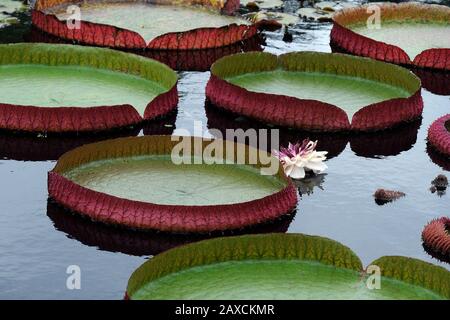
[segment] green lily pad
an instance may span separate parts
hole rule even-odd
[[[224,78],[229,82],[253,92],[268,93],[296,97],[295,98],[316,100],[335,105],[341,107],[351,119],[356,112],[365,106],[390,99],[397,98],[405,98],[411,95],[405,88],[395,86],[385,83],[359,77],[353,76],[335,74],[324,72],[306,72],[279,70],[250,73]]]
[[[351,30],[359,34],[375,40],[400,47],[405,51],[412,60],[419,54],[425,50],[435,48],[450,48],[450,23],[434,23],[418,21],[405,21],[401,22],[389,21],[384,22],[382,19],[380,28],[369,28],[365,25],[358,25],[350,26]]]
[[[159,95],[169,90],[176,81],[176,75],[168,68],[156,61],[109,50],[103,49],[63,45],[32,44],[0,45],[0,90],[2,94],[0,101],[5,104],[48,107],[86,107],[131,104],[142,116],[149,102]],[[151,74],[157,72],[157,77]]]
[[[91,162],[64,173],[64,176],[78,184],[89,189],[125,199],[165,205],[213,205],[238,203],[262,198],[279,191],[285,187],[286,183],[275,176],[262,176],[258,169],[247,165],[217,164],[208,165],[194,164],[174,164],[171,158],[168,154],[167,156],[146,156],[119,158]]]
[[[336,14],[335,18],[336,22],[359,35],[386,44],[392,45],[403,50],[412,62],[419,54],[429,49],[446,49],[450,48],[450,26],[449,22],[450,16],[450,8],[443,5],[432,5],[422,4],[415,2],[408,2],[397,4],[393,3],[373,4],[343,10]],[[349,39],[349,44],[353,44],[354,39]],[[379,18],[377,21],[377,9],[379,12]],[[438,59],[445,60],[445,55]]]
[[[132,299],[446,299],[450,298],[450,272],[442,268],[422,261],[400,257],[383,257],[372,263],[380,268],[381,274],[379,290],[366,284],[372,281],[367,274],[363,272],[360,260],[350,249],[330,239],[299,234],[271,234],[265,235],[232,237],[203,241],[170,250],[151,259],[137,269],[130,278],[127,290],[127,296]]]
[[[150,136],[110,140],[82,146],[63,155],[53,170],[49,172],[48,185],[50,197],[67,208],[98,221],[136,229],[157,230],[182,233],[235,230],[274,220],[292,212],[297,202],[297,193],[276,158],[245,145],[222,140],[207,140],[197,137]]]
[[[147,104],[166,90],[161,84],[132,75],[113,71],[82,67],[68,66],[55,66],[33,65],[23,64],[25,65],[0,65],[0,89],[2,93],[1,102],[18,105],[31,105],[47,107],[85,107],[130,104],[143,116]],[[25,89],[27,94],[23,94]]]
[[[132,1],[101,3],[92,2],[84,2],[80,5],[82,20],[100,24],[110,25],[133,31],[141,35],[147,43],[159,36],[164,34],[176,32],[183,32],[200,28],[216,28],[226,26],[232,24],[249,25],[248,21],[242,18],[235,16],[222,15],[215,11],[204,7],[196,6],[164,5],[160,5],[148,3],[141,3]],[[53,7],[43,11],[48,14],[55,14],[61,20],[65,20],[69,17],[71,13],[67,13],[67,6],[73,3],[66,4],[68,5]]]

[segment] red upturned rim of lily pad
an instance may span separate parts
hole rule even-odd
[[[433,220],[428,223],[425,227],[422,233],[422,239],[426,247],[441,256],[446,256],[450,258],[450,234],[448,230],[450,230],[450,218],[446,217],[442,217]]]
[[[368,9],[369,6],[375,4],[368,4],[357,7],[344,9],[339,11],[333,15],[333,27],[331,33],[331,41],[332,45],[337,46],[353,54],[402,65],[411,65],[419,67],[446,70],[450,70],[450,48],[431,48],[423,51],[412,59],[408,55],[403,49],[395,45],[389,44],[366,37],[351,30],[349,26],[356,23],[361,23],[366,24],[369,18],[374,12]],[[398,4],[392,3],[377,3],[376,5],[380,10],[380,18],[386,20],[400,20],[419,19],[431,21],[439,21],[448,22],[450,18],[450,8],[442,5],[434,5],[415,3],[402,3]]]
[[[175,109],[178,103],[177,82],[177,75],[173,70],[158,61],[135,55],[104,48],[98,48],[69,45],[35,44],[14,44],[0,45],[0,65],[27,65],[31,64],[49,66],[80,66],[132,74],[159,83],[166,90],[149,102],[142,117],[131,104],[104,106],[82,107],[51,107],[28,105],[3,104],[0,97],[0,129],[28,132],[63,133],[78,132],[104,131],[136,125],[146,120],[150,120],[169,113]]]
[[[446,156],[450,157],[450,113],[439,118],[432,123],[428,130],[428,140],[432,147],[433,147],[440,153]]]
[[[314,131],[375,131],[393,127],[402,123],[417,119],[421,116],[423,108],[420,80],[410,71],[404,68],[371,59],[336,53],[324,53],[303,51],[287,53],[279,56],[264,52],[250,52],[231,55],[220,59],[211,66],[211,75],[206,88],[206,95],[209,102],[216,106],[238,114],[242,114],[256,119],[260,121],[293,128]],[[279,94],[271,94],[251,91],[226,81],[227,77],[259,72],[274,71],[279,69],[287,71],[316,72],[358,77],[381,82],[401,87],[410,93],[410,97],[402,98],[395,98],[364,106],[355,113],[350,121],[346,112],[338,106],[316,100],[305,99]]]
[[[170,155],[175,147],[179,142],[171,136],[142,136],[116,139],[85,145],[68,152],[61,156],[53,170],[48,173],[48,191],[51,198],[64,207],[72,211],[88,217],[92,220],[133,229],[154,230],[177,233],[207,233],[239,229],[270,221],[290,213],[295,209],[297,202],[297,192],[292,182],[285,174],[280,164],[276,176],[284,184],[279,190],[264,197],[244,202],[229,204],[199,205],[158,204],[127,199],[96,191],[82,186],[71,180],[64,175],[67,171],[94,161],[137,156],[154,155]],[[191,155],[202,155],[205,148],[216,140],[207,140],[197,137],[190,137]],[[245,163],[260,169],[267,166],[258,162],[254,165],[251,161],[250,150],[257,150],[241,144],[233,144],[234,152],[238,150],[238,145],[245,149]],[[236,154],[227,154],[223,152],[222,157],[227,161],[235,158]],[[225,151],[230,142],[220,140],[223,145]]]
[[[32,23],[39,29],[47,33],[66,40],[75,41],[82,44],[111,47],[111,48],[134,49],[177,50],[183,50],[206,49],[228,46],[241,41],[249,39],[256,35],[258,30],[256,24],[246,25],[231,24],[222,27],[198,28],[183,32],[172,32],[161,35],[153,39],[148,44],[141,35],[134,31],[129,30],[111,25],[90,22],[80,20],[80,29],[71,29],[67,27],[67,21],[60,20],[53,14],[46,14],[44,10],[57,6],[70,3],[76,4],[80,2],[76,0],[37,0],[35,8],[32,12]],[[175,1],[169,0],[164,3],[170,3],[174,5],[201,5],[218,11],[218,14],[223,14],[232,15],[239,7],[239,0],[228,0],[224,1],[202,0],[198,1],[192,0],[187,0]],[[122,0],[124,1],[136,2],[131,0]],[[156,5],[159,2],[155,0]]]

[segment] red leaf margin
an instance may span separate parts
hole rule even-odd
[[[281,168],[279,174],[287,183],[286,187],[271,195],[255,200],[235,204],[198,206],[192,205],[161,205],[145,202],[124,199],[88,189],[79,185],[63,176],[61,167],[78,165],[86,160],[76,156],[81,154],[85,157],[90,157],[92,153],[103,154],[110,159],[112,149],[117,154],[146,154],[149,148],[153,148],[156,153],[172,146],[171,136],[144,136],[109,140],[83,146],[70,151],[62,156],[53,170],[48,173],[48,188],[49,196],[64,207],[85,216],[95,221],[100,221],[107,224],[118,225],[133,229],[154,230],[176,233],[207,233],[217,231],[235,230],[273,220],[282,216],[294,210],[297,203],[297,191],[291,180],[285,176]]]
[[[412,60],[404,50],[397,46],[374,40],[368,37],[359,34],[351,30],[347,27],[352,23],[360,22],[365,23],[369,15],[366,11],[368,5],[359,6],[359,7],[344,9],[333,15],[333,27],[331,31],[330,40],[331,45],[342,49],[352,54],[371,58],[397,64],[442,70],[450,70],[450,48],[438,48],[425,50],[418,55]],[[450,8],[444,6],[413,3],[389,3],[387,4],[377,4],[382,10],[381,14],[383,17],[384,11],[391,18],[398,14],[400,18],[404,11],[406,12],[410,11],[414,12],[419,16],[422,12],[428,19],[431,15],[426,11],[441,10],[445,10],[449,20],[450,18]]]
[[[450,227],[450,218],[446,217],[442,217],[433,220],[428,223],[424,228],[422,234],[422,239],[426,247],[432,250],[432,252],[437,253],[440,255],[450,257],[450,234],[446,230],[447,227]]]
[[[433,147],[440,153],[446,156],[450,157],[450,133],[446,126],[447,123],[450,123],[450,113],[439,118],[432,123],[428,130],[428,136],[427,134],[428,141],[431,145]]]
[[[40,1],[32,12],[32,22],[35,27],[47,33],[65,40],[74,41],[81,44],[111,47],[111,48],[132,49],[173,50],[186,50],[209,49],[227,46],[252,38],[257,34],[258,28],[256,24],[248,25],[243,25],[231,24],[226,26],[215,28],[198,28],[183,32],[176,32],[163,34],[153,39],[147,44],[140,34],[133,31],[109,25],[84,21],[80,21],[81,27],[77,30],[72,30],[67,27],[66,21],[60,20],[53,14],[46,14],[41,10],[55,5],[50,1]],[[239,7],[239,1],[233,0],[227,0],[222,8],[222,12],[226,14],[233,14]],[[62,0],[63,3],[71,2]]]
[[[121,128],[140,124],[145,120],[150,120],[169,113],[176,108],[178,101],[177,89],[176,86],[169,91],[158,96],[147,105],[143,119],[133,106],[129,105],[99,106],[84,108],[86,107],[48,107],[30,106],[7,104],[0,104],[0,128],[13,131],[56,133],[83,132],[102,131]]]
[[[242,114],[263,122],[305,130],[330,132],[339,131],[374,131],[386,129],[419,118],[423,110],[423,103],[420,86],[414,94],[407,98],[396,98],[369,105],[362,108],[354,114],[351,124],[345,111],[335,105],[315,100],[301,99],[283,95],[253,92],[246,89],[230,83],[223,79],[213,71],[214,65],[219,63],[224,59],[229,59],[233,56],[256,54],[252,53],[241,53],[219,59],[212,67],[211,75],[206,88],[206,95],[209,102],[216,106],[238,114]],[[289,53],[278,56],[278,60],[285,56],[290,55],[315,54],[311,52],[305,52]],[[321,55],[353,57],[349,55],[335,53],[331,54],[325,53],[316,53]],[[269,53],[261,53],[267,56],[276,56]],[[283,67],[279,61],[277,67]],[[363,58],[352,57],[358,60]],[[411,73],[412,78],[416,76]]]

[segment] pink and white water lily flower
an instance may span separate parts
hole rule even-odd
[[[279,151],[274,150],[273,152],[276,157],[278,157],[283,166],[285,173],[293,179],[301,179],[305,177],[307,171],[311,171],[317,174],[322,172],[328,168],[326,164],[322,162],[327,159],[326,158],[327,151],[316,151],[317,141],[310,141],[309,139],[305,139],[302,143],[293,144],[289,143],[288,148],[281,147]]]

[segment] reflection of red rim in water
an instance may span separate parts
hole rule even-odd
[[[377,132],[373,132],[347,135],[340,133],[312,132],[296,130],[290,130],[280,127],[274,127],[279,130],[280,145],[285,147],[291,142],[302,141],[307,138],[311,140],[318,140],[317,150],[321,150],[328,151],[327,159],[331,159],[338,156],[345,148],[349,142],[351,149],[357,156],[372,158],[377,158],[397,155],[412,148],[417,140],[417,134],[423,120],[419,119],[412,122],[402,124],[393,128]],[[226,138],[226,129],[233,129],[252,130],[267,129],[267,142],[270,143],[270,127],[263,123],[219,108],[207,102],[205,108],[208,121],[208,128],[216,138]],[[259,144],[259,148],[271,151],[273,147]],[[214,130],[219,130],[221,134],[216,136]]]
[[[175,109],[175,111],[153,120],[146,121],[141,125],[134,126],[130,128],[115,129],[108,131],[71,134],[62,134],[60,133],[50,134],[45,137],[38,137],[34,134],[29,134],[20,132],[0,131],[0,158],[24,161],[38,161],[57,160],[62,154],[82,145],[109,139],[124,137],[137,136],[142,129],[145,135],[171,135],[175,129],[175,125],[177,113]]]
[[[422,87],[434,94],[441,95],[450,95],[450,71],[442,71],[416,68],[412,68],[412,71],[421,79]]]
[[[70,212],[48,199],[47,208],[47,215],[52,221],[55,229],[65,233],[71,238],[79,241],[85,245],[94,246],[104,251],[117,252],[138,256],[154,255],[175,247],[185,244],[197,241],[220,236],[229,235],[271,233],[285,233],[295,216],[295,212],[281,217],[280,218],[263,224],[251,226],[240,230],[233,230],[225,233],[221,232],[217,234],[199,235],[194,234],[188,235],[179,235],[171,233],[159,232],[148,232],[136,230],[130,230],[93,221],[78,214]]]
[[[161,62],[167,65],[171,68],[178,71],[208,71],[213,63],[220,58],[235,53],[253,51],[262,51],[263,40],[260,34],[257,34],[251,38],[228,46],[217,48],[190,50],[133,50],[121,49],[127,52],[147,57]],[[72,42],[45,33],[35,27],[31,27],[31,31],[26,37],[26,42],[38,42],[62,44],[67,44]]]
[[[430,143],[427,143],[426,150],[432,162],[434,163],[446,171],[450,171],[450,157],[444,155],[437,151],[436,150]]]
[[[443,155],[450,158],[450,114],[447,114],[434,121],[428,130],[428,141],[433,148]]]
[[[130,104],[102,106],[91,106],[49,107],[33,105],[23,105],[3,103],[0,96],[0,128],[8,130],[30,132],[59,133],[103,131],[137,125],[146,120],[155,119],[172,111],[176,108],[178,101],[176,73],[165,65],[157,61],[109,49],[67,45],[35,44],[13,44],[9,45],[0,45],[0,65],[6,65],[14,67],[29,66],[44,68],[44,70],[52,71],[58,67],[70,67],[81,66],[97,73],[114,71],[117,75],[139,75],[133,79],[152,82],[159,87],[158,93],[147,105],[142,115]]]
[[[434,253],[439,257],[445,257],[450,260],[450,218],[446,217],[442,217],[433,220],[428,223],[425,227],[422,233],[422,239],[426,248],[433,253]]]
[[[227,203],[226,201],[205,205],[158,204],[127,199],[126,197],[117,197],[110,194],[92,190],[79,184],[64,175],[71,170],[95,161],[151,155],[158,156],[170,155],[178,141],[172,141],[171,136],[146,136],[140,137],[124,138],[104,141],[83,146],[68,152],[61,157],[53,170],[48,173],[48,186],[49,196],[68,209],[90,217],[91,219],[109,224],[120,225],[134,229],[156,230],[180,233],[221,231],[238,229],[272,220],[289,213],[294,209],[297,203],[297,192],[290,179],[286,177],[280,165],[275,177],[268,177],[263,179],[278,179],[277,187],[261,198],[248,197],[250,201]],[[191,146],[199,145],[203,148],[192,150],[192,155],[202,154],[204,149],[213,142],[191,137]],[[243,146],[246,151],[244,161],[259,169],[263,164],[252,165],[250,161],[250,147]],[[227,155],[225,151],[222,156],[226,159],[233,155]],[[220,141],[224,147],[226,151],[226,141]]]
[[[370,4],[357,7],[345,9],[338,12],[333,16],[333,28],[331,32],[331,44],[353,54],[403,65],[411,65],[419,67],[446,70],[450,70],[450,48],[430,48],[423,51],[415,57],[409,57],[403,48],[370,38],[351,30],[351,25],[365,25],[374,12],[370,10]],[[375,4],[380,10],[381,23],[386,23],[386,21],[410,21],[418,18],[428,21],[435,21],[441,23],[448,23],[450,16],[450,8],[442,5],[433,5],[413,3],[384,3],[382,4]]]
[[[340,54],[336,54],[312,52],[294,52],[278,56],[268,53],[250,53],[236,54],[222,58],[215,62],[211,68],[211,77],[206,88],[206,95],[208,100],[215,105],[233,112],[254,118],[260,121],[293,128],[312,131],[374,131],[384,129],[419,118],[422,114],[423,104],[420,92],[420,80],[407,69],[370,59]],[[338,106],[317,100],[264,92],[252,91],[233,83],[228,79],[239,79],[243,76],[269,73],[279,71],[289,74],[294,70],[300,74],[319,73],[327,77],[341,76],[342,75],[366,79],[401,90],[405,96],[389,99],[359,107],[352,117],[351,122],[344,106]]]
[[[180,32],[171,32],[160,35],[146,43],[143,37],[136,32],[111,25],[97,23],[81,20],[79,29],[72,29],[68,28],[66,21],[59,20],[55,14],[45,13],[50,9],[61,6],[79,3],[73,0],[38,0],[32,14],[32,22],[38,28],[54,36],[84,44],[118,48],[137,49],[184,50],[215,48],[226,46],[251,38],[257,33],[257,27],[254,23],[250,25],[233,23],[222,27],[206,27]],[[210,0],[196,1],[187,0],[177,1],[165,0],[167,1],[154,1],[158,3],[176,5],[185,5],[189,6],[193,4],[208,8],[222,14],[232,15],[239,7],[239,1],[234,0],[222,1],[214,1]],[[123,0],[122,2],[136,2],[129,0]],[[89,1],[95,4],[96,0]]]

